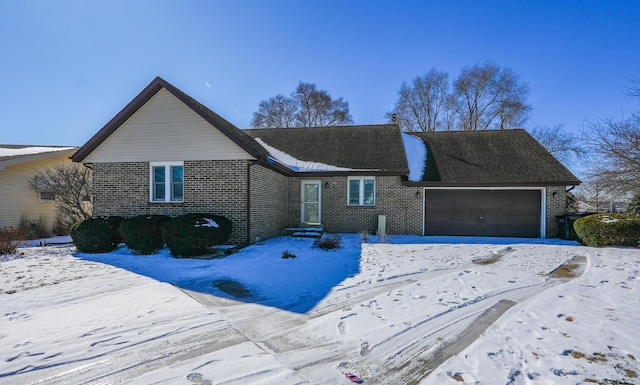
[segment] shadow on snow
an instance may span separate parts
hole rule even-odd
[[[361,253],[360,238],[358,234],[342,234],[342,247],[328,251],[314,247],[312,239],[284,237],[273,238],[247,247],[232,255],[217,259],[208,260],[173,258],[166,248],[153,255],[136,255],[124,246],[111,253],[101,254],[75,253],[76,257],[108,264],[189,290],[245,302],[256,303],[298,313],[305,313],[312,309],[332,290],[347,278],[357,275],[360,271],[360,257]],[[417,244],[434,243],[457,244],[503,244],[534,243],[564,245],[577,245],[577,242],[554,239],[425,236],[395,235],[384,239],[388,243]],[[369,242],[376,243],[380,241],[377,237],[370,237]],[[282,258],[285,251],[296,257]]]
[[[245,302],[256,303],[298,313],[307,313],[334,288],[346,279],[359,273],[361,249],[359,235],[345,233],[342,237],[342,246],[334,250],[324,250],[314,247],[312,239],[284,237],[273,238],[247,247],[234,254],[221,258],[205,260],[195,259],[173,258],[165,247],[154,255],[138,255],[123,246],[111,253],[99,254],[76,253],[75,256],[86,260],[108,264],[189,290]],[[295,256],[295,258],[282,258],[285,251]]]

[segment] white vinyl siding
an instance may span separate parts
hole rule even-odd
[[[153,162],[150,166],[150,202],[184,202],[184,166],[182,162]]]
[[[249,154],[165,89],[162,89],[154,96],[114,132],[85,159],[83,163],[114,162],[167,161],[202,160],[248,160],[252,158]]]
[[[351,206],[375,206],[375,178],[371,177],[348,177],[348,191],[347,204]]]

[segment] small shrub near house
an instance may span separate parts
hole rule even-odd
[[[24,240],[24,233],[19,230],[9,227],[0,228],[0,255],[11,254],[15,253],[17,249]]]
[[[230,236],[232,229],[231,221],[225,217],[213,214],[199,213],[193,213],[176,217],[166,222],[161,226],[162,236],[173,256],[178,257],[191,257],[204,255],[210,252],[209,248],[227,242]]]
[[[341,244],[341,238],[339,234],[334,234],[324,233],[322,236],[314,241],[314,246],[318,247],[325,250],[329,250],[338,248]]]
[[[154,253],[164,245],[164,241],[162,237],[161,230],[162,224],[170,220],[170,216],[158,215],[142,215],[123,220],[119,225],[119,231],[127,247],[137,253],[146,255]]]
[[[284,252],[283,250],[282,257],[284,259],[294,259],[298,257],[296,255],[292,253],[287,250],[285,250]]]
[[[21,215],[20,221],[18,229],[20,231],[25,235],[25,239],[31,239],[46,238],[51,236],[51,232],[46,229],[46,222],[45,217],[41,215],[35,220],[30,219],[28,215]]]
[[[116,249],[119,243],[123,241],[122,237],[119,231],[119,224],[125,219],[120,216],[109,216],[107,217],[100,217],[87,219],[81,222],[74,224],[71,229],[71,236],[78,251],[88,253],[101,253],[110,252]]]
[[[609,213],[589,215],[574,222],[574,228],[582,243],[588,246],[598,247],[605,246],[629,246],[640,247],[640,218],[628,215]]]

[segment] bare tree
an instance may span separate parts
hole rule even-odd
[[[451,125],[450,114],[448,114],[449,90],[448,73],[432,68],[430,71],[423,75],[416,77],[410,84],[403,82],[398,93],[399,97],[393,110],[385,115],[389,119],[395,114],[397,120],[403,131],[435,131],[441,129],[450,129]]]
[[[580,138],[576,135],[567,132],[563,129],[563,125],[557,125],[552,127],[546,126],[537,126],[530,130],[531,135],[546,148],[549,152],[566,165],[572,163],[572,158],[581,156],[584,154],[584,150],[581,145]]]
[[[589,205],[596,212],[601,212],[606,211],[610,207],[610,203],[613,195],[607,184],[596,176],[590,175],[583,182],[579,187],[579,191],[577,194],[577,199]]]
[[[619,195],[626,195],[640,191],[640,111],[636,111],[626,118],[614,119],[601,119],[594,123],[588,122],[583,125],[583,140],[589,156],[591,165],[589,172],[590,178],[596,178],[609,189]],[[629,79],[630,85],[625,90],[626,95],[640,102],[640,78]]]
[[[586,123],[583,130],[583,139],[591,157],[595,161],[590,173],[598,178],[612,189],[620,193],[624,193],[632,191],[640,191],[640,115],[634,114],[630,117],[622,120],[606,119],[593,123]]]
[[[318,90],[315,84],[300,82],[295,90],[288,97],[280,94],[272,98],[260,102],[258,110],[254,112],[251,123],[252,127],[267,128],[312,127],[327,126],[354,123],[349,111],[349,104],[341,98],[334,99],[324,90]]]
[[[459,77],[454,83],[453,94],[455,102],[454,107],[458,116],[460,128],[464,130],[481,130],[497,128],[502,129],[522,126],[527,120],[532,107],[526,103],[529,91],[527,84],[520,81],[518,76],[509,68],[502,68],[491,62],[484,63],[486,64],[463,68]]]
[[[626,87],[625,88],[625,94],[630,98],[640,98],[640,78],[629,78],[629,81],[630,85]]]
[[[269,127],[286,128],[295,126],[295,117],[297,106],[295,99],[279,94],[274,97],[260,102],[258,111],[254,112],[251,124],[255,127]]]
[[[627,210],[627,213],[635,216],[640,217],[640,192],[636,192],[633,196],[629,203]]]
[[[72,164],[58,164],[54,168],[37,172],[35,179],[31,183],[37,190],[54,194],[55,196],[56,211],[58,219],[61,225],[67,230],[76,222],[92,217],[92,206],[90,200],[92,189],[92,173],[90,169],[80,164],[74,163]]]

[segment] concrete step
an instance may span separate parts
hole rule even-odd
[[[324,231],[324,227],[308,226],[304,226],[300,227],[293,227],[284,229],[287,234],[293,237],[316,238],[320,238]]]

